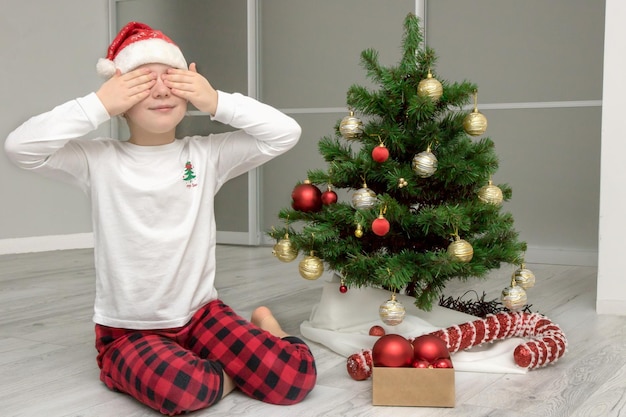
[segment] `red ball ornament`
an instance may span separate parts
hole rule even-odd
[[[524,345],[518,345],[514,351],[514,360],[517,365],[523,368],[528,368],[531,364],[534,356],[534,352],[529,349]]]
[[[333,191],[330,185],[329,184],[327,191],[323,192],[321,196],[322,203],[325,205],[329,205],[334,204],[337,202],[338,198],[337,194]]]
[[[414,339],[413,344],[414,356],[416,360],[421,359],[433,364],[437,359],[444,358],[450,358],[449,352],[445,343],[443,340],[436,336],[430,335],[423,335]]]
[[[373,160],[377,162],[382,163],[386,161],[388,159],[389,155],[389,151],[385,146],[385,145],[381,143],[381,144],[375,147],[372,151],[371,155]]]
[[[432,367],[432,366],[428,361],[420,360],[414,360],[412,363],[412,367],[417,368],[424,369]]]
[[[453,368],[452,363],[452,361],[448,358],[440,358],[435,361],[433,365],[435,369],[436,368]]]
[[[379,236],[383,236],[387,234],[388,233],[390,229],[390,225],[389,221],[385,219],[382,213],[379,217],[372,222],[372,229],[373,233]]]
[[[340,293],[344,294],[347,293],[348,289],[349,288],[345,285],[340,285],[339,289]]]
[[[369,331],[369,335],[374,336],[384,336],[386,333],[383,327],[378,325],[375,325],[371,327]]]
[[[391,367],[400,367],[411,366],[413,359],[413,349],[410,342],[402,336],[395,334],[389,334],[382,336],[377,340],[372,349],[372,358],[374,366]]]
[[[307,179],[303,184],[300,184],[295,187],[292,193],[292,208],[299,211],[308,212],[316,212],[322,209],[322,192]]]
[[[370,351],[361,351],[363,352],[356,353],[348,357],[347,362],[347,371],[350,376],[357,381],[364,380],[370,377],[372,372],[372,357]]]

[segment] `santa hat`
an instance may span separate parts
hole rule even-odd
[[[109,78],[115,74],[116,69],[120,69],[121,73],[126,73],[144,64],[153,63],[165,64],[176,68],[187,69],[186,61],[180,49],[175,45],[173,41],[160,31],[156,30],[145,24],[137,22],[130,22],[120,31],[109,47],[106,58],[100,58],[97,64],[97,73],[104,78]]]

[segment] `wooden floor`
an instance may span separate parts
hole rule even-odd
[[[596,268],[528,264],[537,277],[537,285],[528,292],[533,311],[544,313],[563,328],[569,340],[569,352],[557,364],[521,375],[456,372],[456,407],[448,409],[392,407],[372,407],[371,402],[371,381],[354,381],[347,375],[344,358],[315,343],[310,344],[317,361],[319,375],[317,387],[303,403],[291,407],[270,406],[247,398],[238,392],[234,392],[212,408],[191,414],[195,416],[455,416],[481,416],[534,417],[557,416],[626,416],[626,317],[596,315],[595,308]],[[95,357],[93,326],[91,319],[94,294],[94,274],[91,250],[72,250],[44,253],[0,256],[0,415],[4,417],[134,417],[159,415],[124,395],[108,391],[99,381]],[[256,305],[269,305],[289,333],[299,335],[299,323],[308,318],[312,307],[319,300],[324,277],[312,282],[299,277],[296,263],[282,264],[274,258],[269,247],[256,248],[220,246],[218,250],[218,288],[222,299],[247,317]],[[487,280],[450,284],[445,295],[459,296],[469,289],[487,292],[488,299],[495,298],[507,283],[512,269],[504,268],[493,272]]]

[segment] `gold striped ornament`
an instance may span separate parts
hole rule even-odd
[[[487,119],[482,113],[478,111],[477,102],[477,92],[474,92],[474,109],[464,118],[463,125],[465,132],[472,136],[479,136],[485,133],[487,129],[488,125]]]
[[[473,248],[471,244],[465,240],[460,238],[457,233],[454,241],[448,246],[447,251],[454,259],[463,262],[468,262],[472,260],[473,254]]]
[[[349,115],[343,118],[340,123],[339,130],[341,134],[344,138],[349,140],[356,139],[362,136],[363,132],[363,123],[359,118],[354,115],[354,111],[350,110]]]
[[[324,270],[324,266],[322,261],[319,257],[315,256],[312,250],[309,255],[305,256],[299,263],[299,272],[302,277],[308,280],[316,280],[323,274]]]
[[[352,205],[355,209],[370,209],[376,206],[378,202],[378,200],[375,192],[367,187],[367,185],[364,181],[363,187],[358,190],[353,194],[351,199]]]
[[[412,161],[412,168],[415,173],[421,178],[427,178],[431,176],[436,172],[438,165],[438,161],[435,155],[431,152],[431,148],[432,147],[428,146],[426,151],[418,153],[414,157]]]
[[[502,191],[498,186],[494,185],[491,179],[489,179],[488,184],[480,188],[478,192],[478,198],[482,201],[486,203],[491,204],[498,206],[502,204],[503,200],[503,195]]]
[[[536,278],[533,272],[526,268],[524,263],[522,263],[519,268],[515,271],[513,275],[513,279],[517,285],[521,287],[525,290],[533,287],[535,283]]]
[[[406,312],[405,308],[401,302],[396,299],[395,293],[392,293],[391,298],[380,305],[379,310],[379,315],[381,319],[384,323],[388,325],[393,326],[400,324],[403,320],[405,316]]]
[[[273,254],[279,261],[284,262],[290,262],[297,258],[298,252],[293,246],[288,234],[284,234],[286,235],[276,243],[273,247]]]
[[[522,309],[526,306],[527,302],[527,295],[524,289],[520,286],[516,285],[514,281],[513,281],[510,286],[504,288],[501,295],[501,300],[505,307],[512,311],[518,311]]]
[[[443,87],[441,83],[435,78],[434,78],[429,68],[429,70],[426,78],[422,80],[418,83],[417,92],[418,96],[423,97],[430,97],[435,103],[439,100],[443,93]]]

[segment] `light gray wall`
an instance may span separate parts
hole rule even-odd
[[[515,226],[529,246],[527,261],[591,264],[597,263],[601,118],[604,0],[530,0],[522,2],[503,2],[499,0],[432,0],[427,2],[426,29],[428,43],[438,54],[437,73],[449,82],[469,80],[479,85],[479,104],[492,106],[482,110],[489,120],[487,135],[494,140],[501,167],[494,177],[495,183],[508,183],[513,188],[513,199],[504,206],[515,217]],[[350,83],[366,84],[363,71],[358,66],[359,53],[367,46],[379,49],[383,62],[394,63],[398,60],[404,15],[414,7],[415,2],[327,1],[305,3],[286,0],[265,0],[262,9],[262,98],[284,108],[340,107],[345,104],[345,93]],[[333,125],[346,114],[305,112],[292,114],[303,126],[303,139],[294,150],[264,166],[263,186],[266,193],[262,220],[268,229],[277,222],[276,212],[290,203],[290,192],[297,181],[305,178],[307,169],[327,167],[317,152],[317,139],[332,132]],[[576,102],[592,103],[578,108]]]
[[[483,111],[490,122],[486,135],[493,139],[500,161],[500,168],[494,177],[494,182],[510,183],[514,197],[505,206],[513,215],[522,239],[527,241],[535,259],[543,259],[546,253],[553,263],[559,252],[568,251],[579,254],[574,261],[595,261],[598,239],[601,131],[601,106],[583,103],[600,103],[602,96],[604,21],[604,0],[530,0],[514,2],[494,0],[433,0],[428,2],[427,25],[427,40],[439,56],[437,70],[441,77],[451,80],[469,79],[479,86],[479,104],[490,104],[494,108]]]
[[[602,0],[536,0],[503,4],[495,0],[431,0],[429,4],[429,41],[440,56],[438,71],[448,80],[469,78],[480,86],[480,103],[501,103],[564,100],[601,100],[604,6]],[[597,250],[599,183],[600,108],[580,108],[483,110],[489,119],[489,136],[493,138],[502,164],[495,181],[508,182],[513,186],[513,200],[507,207],[516,218],[516,226],[530,246],[592,252]],[[383,63],[394,63],[398,58],[403,16],[414,8],[415,2],[404,0],[383,1],[369,0],[319,1],[261,0],[261,99],[283,109],[345,106],[345,93],[350,83],[366,83],[364,73],[357,64],[360,51],[370,46],[380,50]],[[107,0],[57,0],[49,2],[30,0],[4,0],[0,23],[0,72],[5,105],[0,116],[0,136],[4,136],[28,117],[97,88],[101,82],[95,74],[95,63],[104,53],[108,43]],[[14,168],[0,153],[0,239],[80,233],[91,231],[88,200],[77,190]],[[330,133],[334,124],[344,113],[292,113],[303,126],[303,137],[297,148],[262,168],[262,227],[265,231],[275,224],[277,210],[289,204],[292,187],[306,175],[306,170],[323,164],[316,148],[319,137]],[[107,125],[94,134],[109,134]]]
[[[29,117],[48,110],[54,106],[96,90],[103,81],[95,74],[96,61],[105,55],[109,37],[108,0],[63,0],[51,2],[36,0],[4,0],[0,22],[0,55],[3,96],[11,99],[11,104],[4,106],[0,118],[0,137],[5,138],[8,133]],[[199,69],[218,89],[247,93],[246,48],[246,0],[187,0],[183,2],[169,0],[120,2],[117,17],[121,25],[132,19],[140,20],[163,30],[180,44],[189,60],[197,63]],[[75,188],[21,170],[12,165],[2,151],[0,160],[0,241],[32,237],[80,234],[91,232],[90,206],[87,198]],[[216,210],[220,230],[247,231],[247,178],[243,175],[225,186],[218,195]],[[188,117],[181,126],[180,135],[192,133],[199,134],[224,130],[215,123],[207,124],[203,117]],[[111,124],[107,123],[89,136],[109,135]],[[126,130],[122,121],[119,137],[124,138]],[[42,247],[55,247],[53,242]],[[5,252],[12,249],[3,247]]]
[[[0,114],[0,136],[2,142],[8,133],[29,117],[75,97],[82,96],[96,89],[101,81],[96,74],[95,67],[97,60],[106,53],[108,30],[108,9],[106,0],[59,0],[51,1],[29,0],[3,0],[0,18],[0,88],[2,92],[2,110]],[[91,232],[90,211],[86,197],[74,188],[18,169],[9,162],[3,152],[0,153],[0,239]],[[103,126],[100,132],[108,133],[108,126]]]

